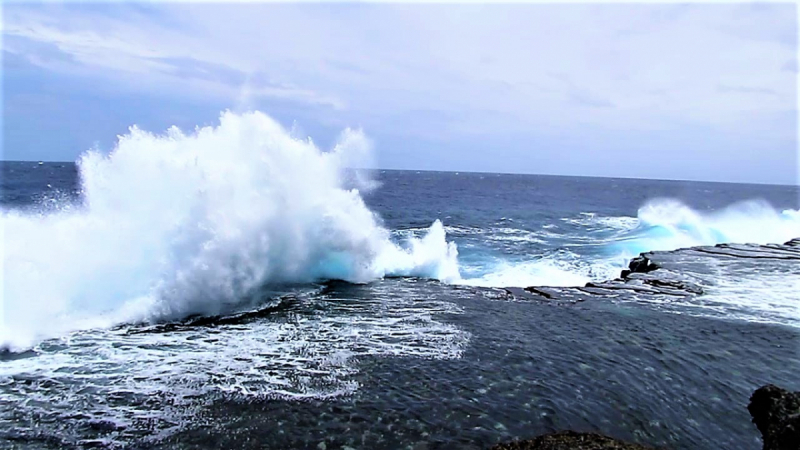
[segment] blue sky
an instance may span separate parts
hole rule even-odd
[[[260,109],[326,147],[346,127],[360,127],[374,141],[377,165],[384,168],[509,172],[798,184],[799,166],[797,144],[798,14],[794,4],[459,4],[279,4],[245,3],[230,5],[198,3],[35,4],[28,2],[3,5],[3,159],[72,160],[89,147],[111,148],[116,137],[133,124],[157,132],[173,125],[188,128],[215,123],[221,110]]]

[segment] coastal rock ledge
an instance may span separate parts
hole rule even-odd
[[[603,435],[592,433],[581,433],[573,431],[563,431],[560,432],[542,435],[530,440],[523,440],[506,443],[502,443],[494,446],[489,450],[653,450],[650,448],[636,444],[619,441]]]
[[[762,434],[764,445],[763,450],[800,450],[800,392],[791,392],[770,384],[762,387],[755,391],[751,397],[748,409],[756,426]]]
[[[763,438],[763,450],[800,450],[800,392],[791,392],[773,385],[769,384],[758,389],[752,394],[748,408],[753,422],[761,433]],[[495,445],[489,450],[654,450],[637,444],[628,443],[595,433],[581,433],[569,430],[539,436],[529,440],[520,440]]]
[[[800,237],[781,244],[719,244],[712,246],[697,246],[668,251],[655,251],[645,252],[630,260],[628,269],[623,270],[618,278],[600,282],[595,280],[580,287],[549,286],[507,287],[502,289],[484,288],[483,292],[488,296],[523,300],[544,301],[566,304],[572,304],[594,299],[628,300],[635,301],[645,296],[648,300],[659,297],[668,302],[682,297],[687,299],[704,294],[704,287],[698,282],[698,275],[713,277],[716,272],[723,271],[730,277],[736,278],[737,274],[753,271],[747,267],[757,263],[761,271],[795,275],[800,274]]]

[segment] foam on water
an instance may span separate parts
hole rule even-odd
[[[184,421],[193,420],[193,411],[215,395],[237,398],[322,399],[352,394],[359,386],[354,376],[359,371],[358,358],[366,356],[411,356],[419,358],[446,359],[459,358],[471,335],[451,324],[437,320],[437,315],[462,313],[457,305],[432,298],[419,289],[412,280],[370,286],[378,298],[347,299],[340,296],[332,300],[320,296],[300,297],[293,300],[282,313],[241,324],[219,324],[211,328],[198,326],[148,331],[139,328],[75,332],[68,337],[46,341],[35,346],[36,355],[0,365],[0,403],[22,405],[26,407],[0,411],[0,424],[19,433],[35,433],[39,430],[25,428],[45,421],[54,425],[50,432],[67,442],[80,439],[81,421],[112,423],[120,432],[112,433],[110,437],[126,440],[121,430],[134,431],[144,427],[153,438],[181,427]],[[161,399],[156,410],[150,402],[155,398]],[[75,405],[84,405],[77,415]]]
[[[591,230],[604,229],[628,230],[634,227],[638,224],[637,218],[629,217],[606,217],[595,214],[597,213],[582,212],[578,218],[562,218],[561,220],[566,223],[581,226]]]
[[[478,277],[463,279],[457,282],[464,285],[484,287],[517,287],[540,286],[582,286],[591,279],[580,273],[576,269],[549,259],[541,260],[525,261],[513,263],[504,261],[497,262],[486,274]]]
[[[750,243],[761,244],[785,242],[800,235],[800,210],[777,210],[765,200],[749,200],[733,204],[723,209],[711,212],[697,211],[677,200],[671,199],[653,199],[638,210],[638,227],[633,231],[633,235],[613,245],[614,248],[632,254],[653,250],[673,250],[679,248],[703,245],[713,245],[721,243]]]
[[[466,276],[455,283],[464,285],[484,287],[517,287],[540,286],[556,286],[560,287],[583,286],[589,281],[605,280],[613,278],[619,275],[619,262],[611,259],[582,257],[570,251],[560,251],[543,257],[527,260],[521,259],[513,261],[499,258],[486,262],[484,266],[477,269],[466,266],[462,263],[462,272]]]
[[[601,281],[616,278],[632,257],[649,250],[673,250],[686,247],[724,243],[781,243],[800,235],[800,212],[793,210],[778,211],[764,200],[751,200],[733,204],[715,212],[700,212],[675,199],[653,199],[640,208],[637,217],[606,217],[586,212],[576,217],[560,219],[565,223],[580,228],[568,235],[554,232],[553,224],[545,225],[538,231],[517,230],[510,228],[497,228],[483,237],[489,241],[509,241],[515,245],[531,243],[561,242],[561,247],[579,252],[580,256],[570,251],[544,256],[533,254],[529,260],[496,259],[483,262],[478,268],[461,267],[462,274],[479,274],[459,281],[462,284],[488,287],[565,286],[582,286],[589,281]]]
[[[794,326],[800,326],[800,273],[780,273],[776,271],[755,271],[745,274],[738,274],[734,277],[724,277],[717,280],[693,306],[715,310],[725,317],[755,322],[776,323]]]
[[[3,210],[0,221],[7,237],[3,251],[3,312],[0,345],[16,349],[28,347],[39,340],[77,330],[131,322],[171,319],[193,314],[217,314],[252,300],[254,289],[267,284],[333,279],[362,283],[386,276],[409,275],[449,280],[459,278],[455,245],[446,242],[443,226],[437,220],[423,238],[410,238],[404,246],[394,244],[376,216],[365,205],[358,191],[370,185],[363,177],[346,177],[346,167],[369,165],[370,143],[360,131],[345,130],[332,151],[321,151],[309,140],[298,139],[270,118],[259,112],[240,114],[224,112],[218,125],[185,133],[174,127],[159,136],[132,127],[109,154],[89,150],[79,160],[83,205],[63,205],[62,210],[39,214]]]

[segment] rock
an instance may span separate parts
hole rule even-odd
[[[526,291],[535,294],[539,295],[547,299],[551,299],[552,295],[545,291],[536,287],[528,287],[523,289]]]
[[[795,247],[800,247],[800,238],[795,238],[783,244],[784,246]]]
[[[761,432],[764,444],[763,450],[800,450],[800,392],[791,392],[770,384],[762,387],[755,391],[751,397],[748,409],[752,417],[753,422]]]
[[[609,437],[598,434],[590,433],[580,433],[573,431],[564,431],[555,433],[542,435],[530,440],[515,441],[507,443],[502,443],[494,446],[490,450],[651,450],[647,447],[644,447],[640,445],[619,441]]]
[[[758,271],[780,273],[787,277],[800,276],[800,237],[784,244],[720,244],[712,246],[699,246],[667,251],[654,251],[643,253],[629,262],[629,269],[624,270],[619,278],[602,281],[591,281],[582,286],[542,286],[491,288],[470,287],[465,288],[491,299],[502,300],[546,302],[550,304],[568,306],[591,300],[608,299],[615,301],[648,301],[657,300],[663,304],[669,304],[676,300],[681,301],[704,294],[704,279],[712,278],[720,273],[729,278],[737,278],[739,274],[750,274],[756,265]]]
[[[628,277],[632,273],[646,273],[658,269],[659,266],[653,262],[643,254],[639,256],[634,258],[630,261],[628,270],[623,270],[620,277],[624,278]]]

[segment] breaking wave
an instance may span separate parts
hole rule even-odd
[[[257,290],[265,285],[335,279],[361,283],[387,276],[422,276],[446,281],[459,278],[456,246],[446,241],[444,227],[437,220],[421,238],[409,238],[405,245],[397,245],[372,211],[366,207],[359,192],[372,184],[362,174],[353,178],[347,168],[369,166],[370,142],[360,131],[345,130],[333,150],[322,151],[310,140],[298,139],[272,119],[259,112],[240,114],[224,112],[217,126],[199,128],[188,134],[174,127],[161,136],[132,127],[109,154],[89,150],[78,160],[82,189],[82,205],[64,204],[59,211],[39,214],[4,210],[0,216],[5,235],[3,254],[4,274],[0,345],[14,349],[29,347],[39,340],[81,329],[112,326],[120,323],[172,319],[194,314],[215,314],[257,299]]]
[[[705,212],[696,210],[675,199],[653,199],[639,209],[637,226],[630,234],[611,246],[615,249],[630,254],[653,250],[668,250],[701,245],[713,245],[723,243],[751,243],[758,244],[781,243],[800,236],[800,211],[788,209],[782,211],[775,209],[768,201],[757,199],[738,202],[718,210]]]

